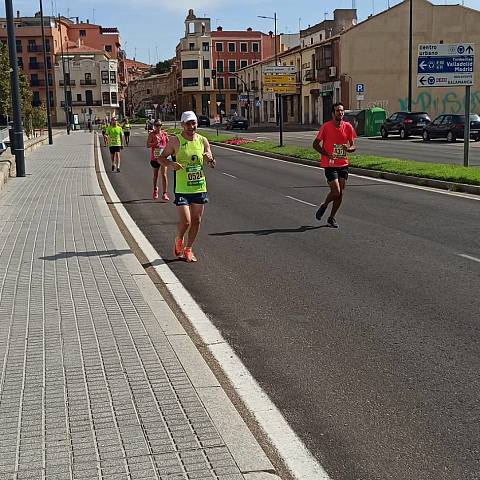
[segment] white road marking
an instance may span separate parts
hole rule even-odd
[[[317,205],[310,203],[294,197],[286,195],[285,197],[301,203],[311,206],[317,206]]]
[[[443,190],[431,187],[422,186],[398,182],[390,180],[376,178],[363,175],[350,173],[349,176],[361,178],[366,180],[375,181],[381,183],[391,184],[397,186],[407,188],[417,189],[445,195],[459,197],[471,200],[480,201],[480,195],[469,194],[467,193],[452,192],[447,190]],[[240,154],[255,156],[267,159],[275,162],[286,163],[300,167],[305,168],[319,169],[324,167],[302,164],[280,159],[269,157],[256,153],[252,153],[243,151],[239,151]],[[219,148],[228,149],[228,147],[224,147],[217,145],[213,145],[214,148]]]
[[[235,179],[237,179],[237,177],[233,175],[223,172],[220,172],[224,175]]]
[[[477,258],[469,255],[463,254],[456,254],[459,256],[476,262],[480,263],[480,258]]]
[[[267,140],[271,138],[269,137],[267,137],[257,136],[256,139],[267,139]]]
[[[266,435],[273,446],[281,456],[294,478],[305,480],[331,480],[328,474],[307,449],[301,440],[292,429],[281,413],[252,376],[240,359],[218,330],[185,288],[180,281],[160,256],[132,219],[116,194],[105,172],[100,146],[97,145],[98,160],[102,179],[114,207],[148,261],[155,269],[174,299],[221,367],[235,390]]]

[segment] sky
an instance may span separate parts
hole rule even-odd
[[[397,4],[401,0],[325,0],[321,1],[305,0],[244,0],[240,2],[228,0],[93,0],[43,0],[44,15],[61,14],[65,16],[77,16],[82,20],[108,27],[116,26],[119,30],[123,49],[127,52],[127,57],[149,64],[175,57],[175,48],[180,38],[184,36],[184,22],[190,8],[193,8],[197,17],[209,17],[211,21],[211,29],[215,30],[217,26],[222,26],[224,30],[245,30],[249,27],[267,33],[274,30],[274,20],[257,18],[260,15],[272,17],[277,13],[277,33],[298,33],[299,27],[303,29],[327,19],[333,19],[333,10],[337,8],[352,8],[352,2],[356,7],[359,22],[369,17]],[[39,9],[39,0],[12,0],[14,13],[19,9],[22,16],[33,16]],[[480,0],[435,0],[435,4],[463,4],[468,7],[480,10]],[[5,17],[5,5],[0,1],[0,17]]]

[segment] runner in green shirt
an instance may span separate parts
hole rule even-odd
[[[108,142],[112,163],[112,171],[115,171],[115,167],[118,173],[120,171],[120,151],[123,147],[123,132],[122,127],[118,125],[115,117],[112,117],[110,125],[106,129],[106,135]]]
[[[178,222],[174,248],[175,256],[184,258],[188,262],[194,262],[198,260],[193,253],[192,246],[198,233],[204,209],[204,204],[208,202],[208,199],[204,169],[204,161],[212,168],[216,166],[208,140],[196,132],[198,124],[196,114],[192,111],[185,111],[181,117],[181,125],[183,130],[181,134],[171,137],[158,160],[163,166],[173,168],[175,175],[175,198],[174,203],[177,207]],[[166,158],[170,155],[175,158],[175,161],[170,161]],[[184,245],[184,238],[187,233],[186,243]]]
[[[128,118],[126,118],[123,120],[122,127],[126,145],[127,147],[129,144],[130,134],[131,126],[130,126]]]

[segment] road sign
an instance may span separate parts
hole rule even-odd
[[[474,84],[474,44],[466,43],[468,44],[420,44],[418,48],[417,71],[417,87],[467,86]]]
[[[284,86],[269,86],[264,88],[264,92],[267,93],[281,93],[279,94],[285,93],[283,94],[292,93],[296,93],[296,86],[294,85],[286,85]]]
[[[263,69],[263,73],[266,74],[286,74],[284,75],[292,74],[296,73],[296,67],[293,65],[289,66],[264,66]]]
[[[360,83],[356,84],[356,93],[359,94],[363,94],[365,91],[365,85],[363,83]]]
[[[356,100],[359,101],[363,101],[364,99],[364,95],[362,94],[357,94],[356,96]]]
[[[266,85],[272,85],[291,84],[295,84],[296,82],[296,76],[294,75],[264,75],[263,80]]]
[[[156,110],[158,106],[158,104],[153,104],[154,109]]]
[[[218,107],[222,104],[221,103],[220,101],[217,101],[216,104]]]

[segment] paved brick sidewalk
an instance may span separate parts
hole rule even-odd
[[[92,136],[83,132],[56,138],[55,145],[42,147],[27,157],[27,178],[10,180],[0,195],[0,479],[163,479],[206,479],[239,480],[245,478],[212,420],[165,334],[131,272],[132,254],[115,226],[98,187],[93,160]]]

